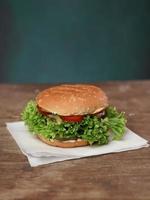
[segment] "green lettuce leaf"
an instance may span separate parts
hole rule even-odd
[[[50,119],[50,118],[39,113],[35,101],[29,101],[24,110],[21,115],[22,115],[22,119],[28,127],[30,132],[34,134],[40,134],[49,139],[57,139],[61,140],[68,139],[74,139],[79,138],[83,139],[87,141],[91,144],[96,143],[101,145],[103,144],[107,144],[111,138],[115,140],[120,140],[123,136],[125,132],[125,130],[126,120],[123,112],[119,112],[113,107],[109,106],[106,110],[106,114],[104,118],[99,118],[98,116],[94,115],[86,115],[82,121],[78,123],[61,121],[63,122],[62,123],[58,123],[54,119]]]

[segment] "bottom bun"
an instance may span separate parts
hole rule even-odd
[[[86,141],[81,139],[73,140],[66,140],[62,141],[54,139],[50,139],[50,140],[39,134],[37,135],[39,139],[43,141],[45,143],[49,145],[58,147],[67,148],[71,148],[85,146],[89,145],[90,144]]]

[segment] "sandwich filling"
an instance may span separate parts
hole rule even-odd
[[[62,141],[69,140],[73,140],[82,139],[86,141],[90,144],[101,144],[99,145],[107,144],[111,140],[120,140],[123,136],[125,132],[126,119],[123,112],[118,112],[115,107],[108,106],[106,109],[99,113],[75,116],[60,116],[56,114],[50,113],[43,110],[37,105],[35,101],[29,101],[22,113],[22,118],[29,129],[29,131],[35,134],[41,135],[47,139],[52,140],[50,139],[64,140]]]

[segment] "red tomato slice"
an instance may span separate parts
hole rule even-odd
[[[80,115],[73,115],[71,116],[61,116],[61,117],[64,121],[71,122],[79,122],[83,120],[84,116]]]

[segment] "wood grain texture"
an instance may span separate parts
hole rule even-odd
[[[24,200],[38,200],[42,199],[63,200],[79,199],[96,200],[102,199],[107,200],[150,200],[150,152],[149,148],[145,148],[138,150],[92,157],[51,164],[33,168],[29,166],[27,159],[20,151],[15,142],[6,129],[5,124],[7,122],[20,120],[20,113],[28,100],[34,98],[39,91],[48,87],[50,85],[0,85],[0,200],[7,200],[11,199]],[[146,139],[150,141],[150,81],[131,81],[127,82],[111,82],[98,84],[105,90],[111,103],[121,110],[125,111],[128,119],[128,127]]]

